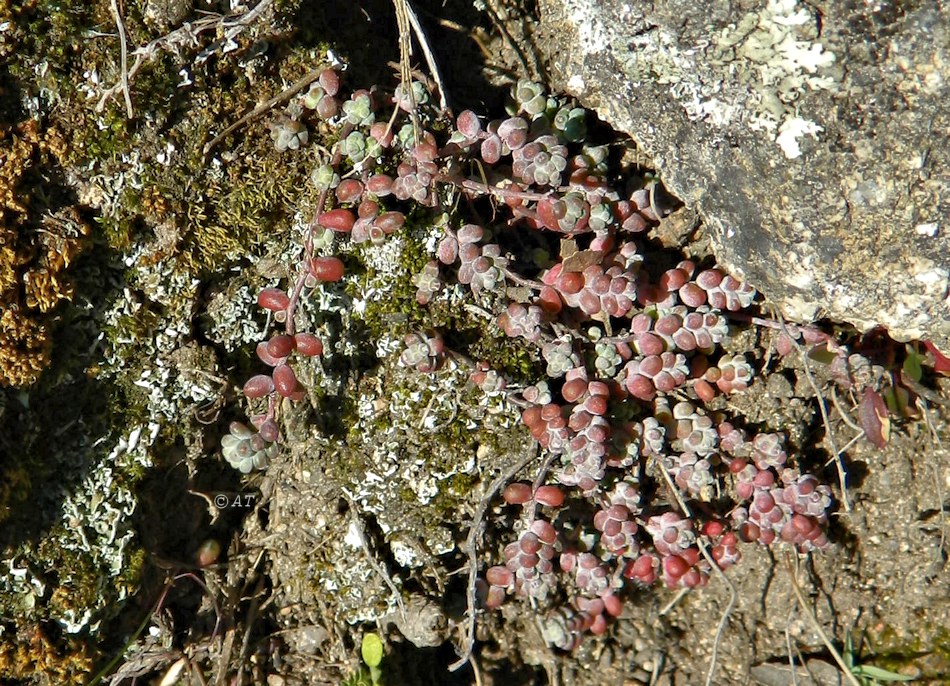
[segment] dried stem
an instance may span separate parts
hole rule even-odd
[[[400,65],[400,79],[403,91],[409,102],[409,107],[415,142],[421,141],[419,121],[417,109],[412,86],[411,56],[412,52],[408,0],[392,0],[396,15],[399,34]]]
[[[440,106],[443,113],[449,109],[445,88],[439,72],[437,63],[429,45],[425,34],[412,7],[407,0],[396,0],[396,4],[403,3],[405,14],[420,46],[433,79],[438,87],[440,100]]]
[[[716,575],[725,583],[730,590],[730,600],[721,617],[714,640],[710,664],[705,683],[708,686],[713,683],[717,661],[719,645],[728,620],[737,602],[737,591],[734,585],[711,556],[707,548],[707,543],[702,536],[697,536],[697,547]],[[658,466],[674,498],[684,515],[693,520],[692,513],[662,462],[657,461]]]
[[[308,86],[318,78],[323,69],[322,67],[313,70],[280,93],[258,106],[235,122],[228,126],[203,147],[203,155],[207,155],[211,150],[227,136],[240,127],[267,112],[277,105],[285,101]]]
[[[537,457],[536,444],[532,441],[531,450],[522,458],[505,470],[491,483],[476,509],[463,551],[467,554],[468,561],[467,612],[465,637],[459,652],[459,659],[447,667],[451,671],[456,671],[468,662],[474,648],[476,617],[476,584],[478,567],[477,558],[477,543],[484,526],[484,519],[492,500],[501,488],[505,485],[522,469]]]
[[[790,671],[791,686],[798,686],[797,681],[797,673],[794,653],[790,629],[795,610],[794,606],[789,612],[784,631]]]
[[[831,388],[831,398],[834,406],[842,420],[846,425],[855,430],[863,433],[863,429],[851,418],[847,411],[843,408],[837,395],[836,389],[833,385]]]
[[[118,82],[103,92],[96,106],[96,111],[100,112],[104,110],[107,103],[120,91],[126,91],[141,67],[155,59],[163,52],[179,52],[197,45],[199,36],[204,33],[213,32],[223,34],[223,38],[214,44],[216,46],[231,41],[248,26],[258,19],[267,7],[272,4],[273,0],[262,0],[254,8],[236,19],[229,20],[219,15],[206,17],[194,22],[187,22],[181,27],[138,48],[132,53],[135,57],[132,66],[122,69],[122,75]],[[198,56],[197,61],[201,61],[208,51],[208,48]]]
[[[482,195],[493,195],[503,200],[509,198],[538,201],[550,197],[550,194],[534,193],[506,188],[483,183],[476,182],[468,179],[458,181],[449,177],[440,176],[436,180],[444,182],[459,185],[464,189],[475,192]]]
[[[851,508],[848,496],[846,474],[841,457],[843,451],[838,450],[823,396],[811,373],[809,359],[803,348],[791,334],[783,319],[779,319],[779,323],[782,330],[789,339],[801,358],[806,379],[815,395],[826,431],[826,436],[832,451],[837,470],[841,492],[842,506],[845,512],[851,513]]]
[[[809,608],[803,593],[797,581],[796,570],[790,553],[786,550],[785,562],[793,592],[803,613],[808,620],[839,667],[846,681],[853,686],[861,686],[860,682],[851,672],[840,653],[824,631],[814,614]]]
[[[111,0],[111,8],[116,25],[120,43],[120,82],[126,107],[127,116],[130,120],[134,115],[129,89],[128,66],[128,50],[126,34],[124,23],[118,4],[118,0]]]
[[[387,571],[376,559],[370,550],[367,538],[366,538],[356,501],[344,489],[343,493],[350,507],[352,518],[353,526],[357,534],[368,562],[374,571],[381,577],[395,597],[398,606],[403,617],[406,618],[406,611],[401,594]]]

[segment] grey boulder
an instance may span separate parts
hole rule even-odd
[[[557,87],[574,95],[616,128],[629,133],[653,159],[667,188],[702,215],[720,263],[758,288],[791,319],[807,322],[824,316],[852,323],[863,330],[882,324],[899,340],[927,338],[950,350],[950,222],[950,146],[947,139],[950,128],[950,7],[936,3],[755,1],[737,3],[660,0],[649,3],[626,0],[541,0],[536,38]]]

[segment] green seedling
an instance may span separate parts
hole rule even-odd
[[[864,686],[876,686],[881,683],[904,682],[914,681],[915,677],[904,675],[870,664],[861,664],[855,649],[852,633],[848,631],[845,636],[844,648],[842,656],[851,674]]]
[[[367,669],[360,669],[344,681],[341,686],[382,686],[382,671],[380,667],[383,657],[383,644],[381,639],[376,633],[369,633],[363,636],[361,647],[361,657]]]

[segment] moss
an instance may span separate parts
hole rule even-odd
[[[99,608],[104,580],[102,571],[89,553],[63,549],[60,541],[70,535],[61,529],[52,531],[40,544],[37,550],[36,561],[42,561],[48,570],[54,570],[54,576],[50,579],[54,586],[50,599],[48,609],[55,616],[63,616],[72,611],[80,615],[88,608]]]
[[[23,506],[30,498],[32,494],[32,483],[31,472],[21,459],[12,464],[8,464],[5,458],[0,463],[0,472],[3,476],[0,486],[0,525],[15,510]]]
[[[477,476],[470,474],[459,473],[454,475],[440,484],[440,491],[431,504],[433,515],[439,522],[451,522],[455,521],[461,508],[470,503],[471,490],[477,482]]]
[[[0,386],[26,387],[34,383],[50,361],[52,343],[48,331],[51,317],[46,315],[62,300],[72,297],[72,283],[67,277],[67,268],[83,249],[90,229],[74,208],[52,204],[62,194],[49,179],[57,169],[65,147],[62,136],[54,129],[41,130],[36,120],[26,119],[13,130],[0,124],[0,159],[4,160],[0,174],[0,302],[3,312],[0,322]]]
[[[415,493],[412,489],[407,486],[402,486],[399,490],[397,495],[400,501],[405,504],[413,504],[417,502],[417,497]]]
[[[931,679],[950,672],[950,629],[943,625],[923,627],[922,630],[915,631],[910,639],[906,631],[885,624],[881,630],[867,633],[867,645],[860,647],[856,643],[861,637],[859,633],[854,634],[856,657],[856,664],[872,665],[898,673],[905,673],[909,670],[920,670],[924,679]]]
[[[432,313],[429,309],[418,304],[416,300],[416,289],[412,282],[412,276],[421,271],[430,258],[420,240],[413,237],[411,229],[407,226],[400,234],[405,244],[397,263],[386,275],[387,294],[385,298],[368,302],[365,310],[360,317],[362,322],[368,327],[370,335],[374,341],[391,334],[394,322],[402,322],[406,331],[422,328],[437,328],[442,325],[432,317]],[[365,272],[362,283],[355,290],[354,295],[369,290],[370,285],[382,278],[374,270],[370,269]],[[367,250],[376,250],[375,246],[368,244],[362,244],[357,247],[356,255],[360,255]]]
[[[148,223],[175,220],[181,237],[177,248],[185,268],[197,275],[208,275],[221,270],[246,254],[257,252],[270,235],[286,229],[306,190],[302,185],[314,163],[316,151],[309,149],[292,154],[277,153],[267,134],[266,120],[253,122],[220,145],[216,153],[226,155],[229,160],[218,167],[203,156],[203,145],[221,128],[220,121],[235,120],[252,105],[257,91],[249,88],[241,92],[241,99],[236,102],[234,92],[213,91],[191,118],[178,124],[173,133],[180,162],[166,166],[153,166],[148,171],[143,183],[151,189],[151,198],[174,211],[171,216],[160,216],[144,207]]]
[[[520,339],[514,340],[495,333],[495,335],[482,337],[473,345],[472,356],[476,359],[483,360],[487,362],[491,368],[498,371],[507,378],[518,383],[535,383],[540,378],[546,378],[540,354],[535,346]]]
[[[161,316],[153,307],[146,305],[138,308],[135,312],[120,316],[112,326],[106,327],[104,332],[114,351],[115,359],[111,366],[123,370],[121,374],[115,374],[115,392],[110,395],[111,412],[118,417],[123,417],[129,426],[147,423],[150,415],[146,390],[135,384],[152,358],[151,344],[156,328],[161,322]]]
[[[84,642],[55,637],[48,628],[38,624],[29,624],[5,628],[0,637],[0,679],[5,683],[51,683],[67,685],[86,683],[98,654]]]
[[[383,299],[370,301],[361,317],[362,321],[368,328],[368,335],[374,340],[392,334],[394,323],[399,322],[408,331],[427,329],[436,329],[443,335],[448,349],[464,354],[474,360],[484,361],[508,378],[519,383],[534,382],[541,372],[537,347],[524,341],[507,338],[495,325],[493,321],[473,315],[464,308],[447,305],[437,299],[428,305],[419,305],[416,299],[417,289],[412,279],[433,258],[413,228],[413,217],[410,216],[401,234],[405,246],[394,270],[387,274],[388,295]],[[362,292],[379,277],[370,269],[358,290]],[[370,250],[374,248],[359,246],[358,251]]]
[[[73,62],[85,47],[88,37],[82,34],[99,21],[111,23],[108,2],[85,2],[81,0],[39,0],[38,2],[26,3],[14,14],[17,25],[21,59],[14,62],[13,72],[22,78],[29,78],[25,69],[29,63],[22,57],[33,56],[46,62],[48,67],[41,72],[42,77],[36,84],[56,93],[69,93],[71,84],[64,78],[74,67]],[[36,72],[31,77],[36,78]]]
[[[296,154],[277,154],[267,135],[268,114],[249,123],[219,145],[214,154],[228,160],[215,170],[203,147],[225,124],[234,121],[313,67],[312,51],[302,48],[286,51],[279,62],[279,73],[258,73],[253,84],[246,69],[237,68],[238,54],[230,54],[195,71],[192,89],[179,88],[180,58],[162,53],[139,69],[130,85],[135,118],[129,121],[121,97],[112,99],[101,113],[93,110],[97,102],[77,87],[90,81],[83,73],[95,69],[106,86],[117,68],[118,48],[113,39],[87,39],[88,30],[113,23],[109,2],[83,3],[66,0],[41,0],[18,14],[20,45],[10,70],[24,83],[35,89],[37,68],[45,77],[37,85],[58,101],[52,117],[61,123],[73,142],[67,164],[87,168],[110,182],[124,178],[126,186],[116,197],[105,198],[106,213],[98,221],[110,247],[126,251],[149,224],[176,221],[182,237],[177,247],[188,270],[203,276],[227,266],[259,246],[268,233],[285,223],[297,208],[302,189],[300,180],[307,178],[315,153],[312,149]],[[124,7],[124,21],[132,48],[156,37],[143,18],[143,4]],[[159,217],[142,203],[142,185],[158,189],[172,211]],[[171,142],[176,160],[165,166],[154,159]],[[143,163],[140,169],[130,162],[134,153]]]
[[[105,110],[100,117],[95,127],[89,127],[81,132],[82,136],[77,136],[71,149],[70,162],[77,164],[87,164],[91,162],[105,166],[117,164],[118,159],[131,148],[130,133],[130,122],[126,119],[124,111],[111,107]]]

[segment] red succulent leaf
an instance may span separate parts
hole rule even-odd
[[[283,290],[276,288],[264,288],[258,295],[258,303],[261,307],[275,312],[286,309],[289,305],[289,296]]]
[[[299,333],[294,336],[296,347],[299,353],[306,356],[315,356],[322,355],[324,347],[322,341],[317,337],[312,334],[306,333]]]
[[[249,398],[259,398],[270,394],[274,389],[274,384],[270,375],[259,374],[253,377],[246,382],[243,388],[244,394]]]
[[[272,374],[274,385],[278,393],[284,397],[291,398],[298,390],[298,381],[291,367],[285,364],[279,364],[274,370]]]
[[[341,280],[345,272],[345,267],[343,263],[339,258],[333,257],[317,257],[310,260],[310,272],[317,280],[328,282],[336,282]]]
[[[355,220],[353,213],[346,209],[338,209],[340,208],[321,213],[318,220],[320,225],[337,232],[348,232],[352,230]]]
[[[559,230],[559,219],[564,216],[565,212],[564,203],[554,198],[547,197],[540,200],[537,205],[537,214],[539,219],[544,226],[551,230]]]
[[[508,485],[504,490],[502,496],[505,501],[509,504],[520,505],[527,503],[532,499],[532,492],[531,487],[528,483],[522,482],[515,482]]]
[[[260,360],[269,366],[274,367],[281,363],[282,358],[275,357],[270,354],[268,348],[268,341],[263,341],[258,344],[256,350],[258,356]]]
[[[878,448],[884,448],[888,442],[890,431],[890,423],[887,408],[881,395],[869,386],[864,392],[863,396],[858,406],[858,417],[868,439]]]
[[[329,68],[322,71],[318,78],[320,83],[327,95],[334,96],[339,92],[340,84],[340,79],[338,73],[334,70]]]
[[[933,342],[925,340],[923,344],[930,353],[934,356],[935,360],[933,368],[935,372],[945,375],[950,376],[950,359],[937,348]]]
[[[483,138],[480,148],[481,157],[486,164],[493,165],[499,161],[502,154],[502,143],[499,137],[495,134],[491,134],[484,139]]]

